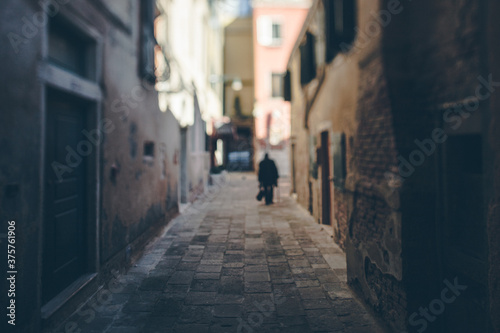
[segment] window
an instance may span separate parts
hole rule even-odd
[[[272,37],[273,41],[277,41],[277,40],[281,41],[281,24],[276,22],[273,22],[272,25]]]
[[[140,50],[139,73],[142,78],[154,84],[156,80],[155,69],[155,48],[157,44],[154,34],[155,3],[156,2],[152,0],[143,0],[141,3],[141,41]]]
[[[284,93],[283,92],[283,75],[280,73],[272,73],[272,77],[271,81],[272,85],[272,97],[277,97],[275,98],[283,97]]]
[[[267,16],[260,16],[257,20],[257,33],[258,41],[261,45],[268,46],[280,46],[282,43],[282,23],[281,18],[277,17]]]
[[[313,80],[316,76],[316,68],[315,45],[315,39],[314,35],[307,31],[305,41],[299,48],[300,49],[301,65],[301,84],[304,85],[308,83]]]
[[[48,58],[49,62],[55,65],[87,79],[92,79],[93,74],[91,69],[95,58],[95,50],[94,43],[82,34],[68,24],[57,20],[51,20],[49,26],[48,51]]]
[[[326,59],[328,62],[332,60],[338,52],[342,51],[344,52],[350,49],[355,37],[356,20],[356,0],[323,0],[325,14],[326,48]]]
[[[144,157],[146,157],[153,158],[155,154],[154,155],[155,148],[154,150],[155,146],[154,142],[148,141],[144,143],[144,149],[143,153]]]
[[[291,83],[291,73],[288,69],[284,77],[284,88],[283,86],[284,100],[286,101],[290,101],[292,100]]]

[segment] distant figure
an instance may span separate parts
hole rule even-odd
[[[273,160],[270,159],[266,152],[264,159],[259,163],[259,168],[258,179],[260,188],[264,188],[265,198],[266,205],[269,205],[273,203],[273,186],[277,186],[277,181],[279,177],[277,168]]]

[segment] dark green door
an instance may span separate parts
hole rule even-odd
[[[331,224],[331,192],[330,169],[329,136],[327,131],[321,133],[321,161],[322,183],[321,187],[322,189],[322,224],[329,225]]]
[[[86,268],[85,248],[86,240],[86,176],[88,149],[92,147],[85,140],[83,133],[86,127],[86,115],[85,104],[80,100],[58,93],[50,92],[47,96],[47,107],[45,161],[44,247],[43,260],[43,303],[47,302],[67,287],[85,272]]]
[[[439,312],[437,317],[442,316],[444,320],[444,332],[490,332],[488,302],[488,283],[487,279],[488,269],[487,260],[488,256],[486,226],[486,217],[487,202],[484,189],[485,174],[484,138],[481,132],[480,123],[480,114],[478,113],[464,121],[468,122],[462,128],[454,129],[447,129],[448,138],[443,145],[443,177],[444,201],[441,236],[442,264],[442,278],[447,280],[453,285],[457,284],[459,289],[454,292],[448,291],[449,300]]]

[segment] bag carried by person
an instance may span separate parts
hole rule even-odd
[[[261,201],[262,199],[265,195],[264,189],[262,188],[260,188],[258,195],[256,197],[257,201]]]

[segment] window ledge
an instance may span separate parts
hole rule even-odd
[[[145,163],[149,165],[153,165],[154,164],[154,160],[155,160],[153,156],[143,156],[143,163]]]

